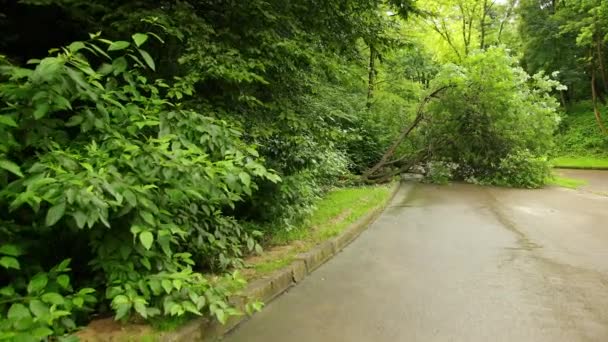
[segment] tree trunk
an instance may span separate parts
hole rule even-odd
[[[567,107],[567,102],[566,98],[565,94],[566,95],[565,91],[561,90],[563,91],[560,91],[560,96],[562,107],[565,108]]]
[[[506,14],[504,19],[501,21],[497,38],[498,43],[501,43],[502,32],[503,32],[505,24],[510,18],[513,12],[513,10],[517,1],[518,0],[511,0]]]
[[[375,61],[377,57],[377,52],[373,45],[371,44],[369,45],[370,49],[369,70],[368,79],[368,84],[367,105],[368,110],[371,106],[375,88],[376,70],[375,65]]]
[[[608,132],[606,128],[603,123],[597,102],[598,102],[596,86],[595,81],[596,83],[596,74],[595,67],[596,66],[592,65],[591,89],[592,91],[592,98],[594,113],[596,121],[600,129],[604,134],[608,134]]]
[[[603,54],[602,47],[601,35],[598,35],[598,37],[596,41],[597,49],[597,56],[599,64],[600,71],[601,73],[604,91],[604,94],[608,93],[608,79],[604,63],[604,58]]]
[[[488,3],[487,5],[488,0],[484,0],[482,18],[481,16],[480,27],[480,48],[481,50],[485,50],[485,46],[486,26],[486,18],[488,11]]]
[[[385,152],[380,161],[362,175],[362,179],[366,180],[385,165],[390,164],[389,160],[394,154],[397,148],[402,142],[418,125],[424,119],[424,112],[423,112],[425,105],[443,91],[453,86],[451,85],[446,85],[435,90],[425,97],[421,102],[418,107],[416,116],[413,122],[409,125],[404,127],[398,137],[393,142],[387,151]]]

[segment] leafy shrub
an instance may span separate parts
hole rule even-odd
[[[259,250],[254,232],[243,229],[235,220],[224,213],[257,190],[257,181],[278,182],[281,178],[264,167],[255,148],[243,142],[239,131],[224,121],[201,115],[171,100],[191,94],[191,89],[180,84],[173,86],[161,80],[152,81],[143,75],[144,70],[155,69],[154,61],[141,47],[151,36],[144,34],[134,34],[131,41],[109,41],[92,34],[91,41],[75,42],[47,58],[32,61],[34,69],[22,68],[5,63],[0,68],[0,117],[0,180],[4,187],[0,193],[1,219],[6,228],[0,231],[0,241],[26,241],[30,250],[44,250],[46,240],[33,237],[51,234],[54,241],[63,241],[69,246],[77,242],[67,238],[75,235],[85,240],[76,243],[90,245],[90,255],[73,255],[89,259],[92,270],[84,263],[76,272],[88,276],[77,282],[101,281],[99,292],[115,312],[117,319],[126,319],[134,313],[144,318],[155,316],[211,313],[221,321],[237,312],[226,303],[226,296],[241,282],[235,273],[214,282],[194,271],[193,267],[222,271],[237,264],[244,250]],[[9,286],[18,287],[19,276],[11,272],[8,276]],[[47,262],[42,254],[33,263],[32,268]],[[1,307],[0,315],[10,313],[10,308]],[[54,257],[71,257],[62,254],[64,245]],[[52,272],[67,272],[66,265]],[[94,56],[92,65],[87,56]],[[54,326],[55,333],[63,333]]]
[[[69,270],[70,259],[64,260],[47,272],[40,271],[30,276],[22,268],[18,258],[24,253],[18,246],[10,244],[0,245],[0,266],[7,272],[11,272],[13,281],[0,289],[0,340],[23,341],[38,341],[43,340],[52,335],[62,335],[76,328],[76,317],[79,312],[89,312],[96,301],[95,290],[91,288],[85,288],[75,291],[70,283]]]
[[[556,149],[556,154],[569,155],[573,154],[584,155],[604,154],[608,153],[608,136],[602,132],[597,123],[593,110],[593,105],[589,102],[581,102],[572,105],[563,116],[560,126],[556,135],[556,140],[557,144]],[[600,110],[605,121],[607,107],[601,107]]]
[[[503,186],[511,186],[525,188],[541,188],[551,176],[551,169],[547,157],[537,157],[526,150],[520,150],[512,153],[502,159],[496,171],[489,178],[482,179],[482,183]]]
[[[427,164],[427,171],[424,179],[428,182],[438,184],[447,184],[453,177],[452,172],[453,174],[453,166],[443,162],[432,161]]]
[[[530,76],[517,66],[514,58],[501,48],[491,48],[486,51],[475,53],[467,57],[462,66],[446,65],[433,82],[433,88],[447,87],[438,100],[429,105],[429,118],[424,127],[425,147],[432,150],[432,159],[457,164],[454,174],[461,179],[493,179],[496,175],[502,185],[527,186],[542,184],[544,168],[540,162],[553,146],[553,134],[560,120],[556,112],[558,104],[550,92],[554,89],[563,89],[560,84],[541,74]],[[515,175],[528,170],[530,175]],[[531,158],[526,162],[523,158]]]

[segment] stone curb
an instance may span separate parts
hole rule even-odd
[[[297,255],[294,262],[282,269],[276,271],[270,275],[257,280],[250,283],[240,296],[237,307],[243,309],[244,298],[255,299],[268,303],[291,287],[303,280],[304,278],[338,253],[359,236],[384,210],[391,202],[402,186],[399,182],[392,187],[390,196],[384,205],[367,214],[354,223],[339,235],[315,247],[307,252]],[[224,326],[214,320],[206,318],[201,318],[193,321],[173,332],[163,334],[159,340],[163,342],[209,341],[218,341],[226,334],[248,319],[247,316],[232,317]]]

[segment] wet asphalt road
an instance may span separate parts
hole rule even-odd
[[[556,188],[537,190],[502,189],[455,184],[446,186],[417,185],[407,198],[398,194],[391,205],[375,223],[345,250],[225,338],[228,342],[377,341],[608,341],[608,197],[591,192]],[[608,185],[607,174],[597,182],[598,186]]]

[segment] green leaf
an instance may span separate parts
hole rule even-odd
[[[149,260],[150,259],[143,257],[145,258],[141,258],[140,260],[142,264],[146,269],[151,270],[151,264]]]
[[[47,213],[46,219],[45,222],[47,226],[52,226],[60,220],[63,216],[65,212],[66,205],[65,202],[61,202],[51,207]]]
[[[0,124],[7,126],[16,127],[18,127],[17,123],[15,122],[13,118],[7,115],[0,115]]]
[[[0,266],[2,266],[7,269],[9,269],[11,268],[19,270],[20,268],[19,262],[18,262],[16,258],[5,256],[4,256],[0,258]]]
[[[134,304],[134,308],[136,312],[140,314],[143,318],[147,318],[147,309],[145,304],[141,302],[135,302]]]
[[[128,63],[125,57],[121,57],[114,59],[112,62],[112,67],[114,71],[114,75],[117,75],[127,70],[128,66]]]
[[[144,50],[138,49],[139,52],[148,66],[149,67],[154,71],[155,71],[155,64],[153,58]]]
[[[106,75],[110,74],[113,70],[113,66],[107,63],[103,63],[98,69],[97,71],[99,74]]]
[[[221,324],[225,324],[227,320],[226,314],[225,314],[224,310],[220,309],[216,309],[214,313],[216,317]]]
[[[64,259],[60,264],[57,265],[52,269],[56,272],[62,272],[70,270],[69,267],[71,260],[70,258],[66,258],[68,259]]]
[[[150,279],[148,283],[148,285],[152,291],[153,294],[157,296],[161,294],[162,290],[161,286],[161,282],[157,279]]]
[[[65,301],[64,297],[59,294],[60,293],[52,292],[46,292],[48,293],[44,293],[41,297],[42,301],[46,303],[57,305],[62,305]]]
[[[37,328],[36,328],[31,332],[33,336],[34,337],[39,340],[43,340],[49,336],[53,334],[53,331],[47,327],[39,327]]]
[[[85,225],[87,220],[87,215],[81,211],[77,211],[73,213],[72,212],[72,216],[76,222],[76,224],[78,227],[79,228],[84,228]]]
[[[123,50],[129,47],[130,45],[130,43],[126,41],[113,41],[108,48],[108,51],[114,51]]]
[[[127,202],[128,203],[133,207],[137,206],[137,202],[135,194],[131,191],[127,189],[123,193],[123,195]]]
[[[68,275],[62,274],[63,275],[59,275],[56,280],[57,282],[62,288],[67,289],[69,288],[70,283],[70,279]]]
[[[248,187],[250,186],[251,178],[249,174],[244,172],[240,172],[242,173],[239,173],[239,177],[241,181],[242,181],[244,185]]]
[[[197,315],[202,315],[202,314],[193,303],[188,301],[183,301],[182,304],[183,308],[187,311]]]
[[[161,284],[163,288],[167,294],[171,293],[173,286],[171,281],[167,279],[163,279],[161,282]]]
[[[117,304],[114,308],[116,314],[115,316],[115,320],[120,320],[124,318],[126,318],[129,313],[131,308],[131,304],[129,303],[123,303],[121,304]]]
[[[34,118],[37,119],[37,120],[42,118],[46,115],[49,110],[50,106],[48,103],[39,103],[41,104],[37,104],[33,114]]]
[[[147,41],[148,37],[148,35],[146,34],[140,33],[136,33],[132,35],[132,38],[135,43],[137,47],[139,47]]]
[[[5,159],[0,159],[0,168],[4,169],[20,177],[24,177],[21,171],[19,166],[13,162]]]
[[[14,296],[15,292],[14,288],[10,285],[2,288],[0,288],[0,295],[8,297]]]
[[[68,47],[68,49],[73,53],[78,51],[84,48],[85,48],[85,44],[83,42],[78,41],[71,43]]]
[[[152,213],[146,211],[142,211],[141,210],[140,215],[144,220],[147,223],[151,226],[155,226],[156,224],[154,217],[152,214]]]
[[[36,293],[44,289],[48,283],[48,276],[44,273],[38,273],[31,279],[28,285],[27,290],[28,294]]]
[[[39,300],[35,299],[29,302],[29,308],[36,318],[47,317],[50,313],[49,307],[45,304]]]
[[[130,301],[128,297],[124,295],[117,295],[112,301],[112,305],[116,305],[121,304],[130,303]]]
[[[141,233],[140,233],[139,237],[140,241],[144,247],[148,250],[151,248],[154,238],[153,237],[153,234],[150,232],[146,231]]]
[[[84,120],[83,116],[79,115],[75,115],[71,117],[70,118],[66,123],[65,126],[67,127],[71,127],[76,126],[81,124]]]
[[[84,303],[84,299],[80,297],[76,297],[74,298],[73,298],[72,302],[76,307],[81,308],[82,308]]]
[[[8,320],[15,320],[15,321],[28,318],[32,318],[30,312],[27,307],[20,303],[15,303],[13,304],[12,304],[8,311],[7,316]]]
[[[205,296],[200,296],[197,301],[196,303],[197,307],[199,310],[203,308],[204,307],[206,303],[206,299]]]
[[[7,244],[0,246],[0,254],[7,255],[15,257],[19,256],[23,254],[19,248],[18,246],[11,244]]]

